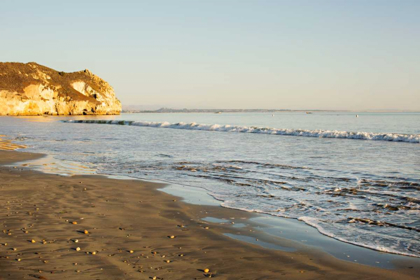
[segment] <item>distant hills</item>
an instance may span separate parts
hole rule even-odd
[[[383,110],[357,110],[359,111],[351,110],[312,110],[314,109],[308,110],[278,109],[189,109],[185,108],[183,109],[165,108],[165,107],[155,110],[138,109],[133,107],[127,107],[122,110],[122,113],[265,113],[288,112],[304,112],[308,113],[325,112],[353,112],[390,113],[405,113],[403,112],[412,113],[416,113],[420,111],[406,111],[393,109]]]

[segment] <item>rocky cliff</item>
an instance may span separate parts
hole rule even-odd
[[[119,114],[121,111],[121,103],[115,96],[113,89],[108,83],[92,73],[88,69],[82,71],[70,73],[60,72],[35,63],[0,63],[0,115],[66,115]]]

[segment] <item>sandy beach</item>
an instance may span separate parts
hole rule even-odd
[[[251,214],[244,212],[212,206],[199,206],[181,202],[178,198],[156,190],[164,185],[133,180],[119,180],[96,176],[75,176],[67,177],[36,172],[18,166],[10,167],[3,166],[14,162],[38,158],[42,155],[10,151],[0,151],[0,204],[3,209],[0,213],[2,229],[0,243],[0,279],[203,279],[207,278],[228,279],[416,279],[418,268],[387,270],[341,261],[321,252],[287,252],[267,249],[248,243],[237,241],[223,235],[223,233],[252,234],[253,230],[227,227],[223,225],[205,223],[201,219],[206,216],[229,217],[236,220],[247,219]]]

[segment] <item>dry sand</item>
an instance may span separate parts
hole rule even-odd
[[[77,176],[67,177],[45,174],[20,168],[0,167],[0,279],[205,279],[209,277],[220,279],[416,279],[417,269],[386,270],[338,260],[322,252],[305,252],[299,251],[291,253],[268,249],[231,239],[222,234],[230,231],[236,234],[249,234],[249,229],[230,229],[222,225],[205,223],[201,219],[205,216],[247,218],[250,214],[220,207],[191,205],[181,202],[176,197],[157,191],[162,185],[132,180],[118,180],[97,176]],[[4,164],[38,157],[40,155],[0,150],[0,164]]]

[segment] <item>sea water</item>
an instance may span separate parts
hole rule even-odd
[[[349,243],[381,251],[416,257],[420,256],[420,113],[352,113],[318,112],[307,114],[303,112],[281,112],[276,113],[170,114],[124,114],[118,116],[10,118],[0,118],[0,134],[6,134],[12,139],[28,146],[27,151],[41,152],[68,163],[61,171],[70,170],[81,173],[87,170],[94,173],[164,181],[203,189],[225,207],[297,219],[314,227],[324,235]],[[60,173],[59,165],[54,172]]]

